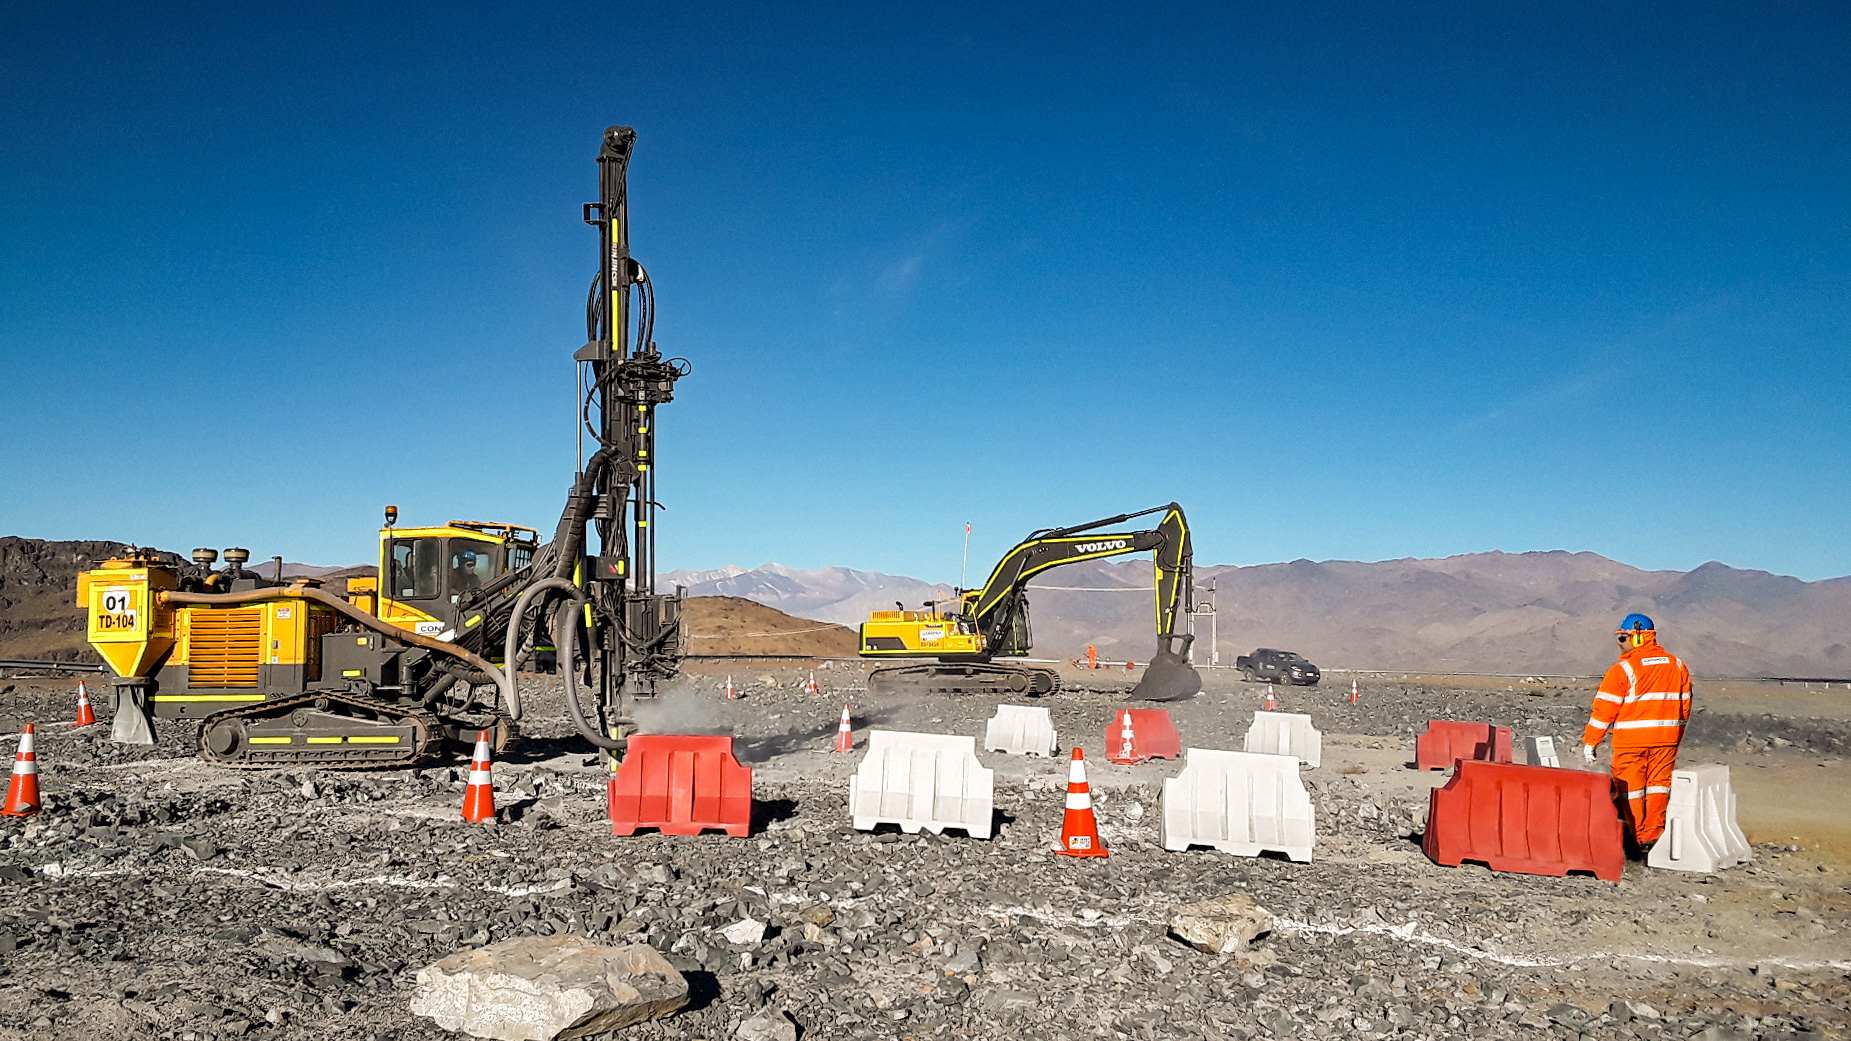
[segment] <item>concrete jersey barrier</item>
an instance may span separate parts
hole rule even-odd
[[[984,746],[986,750],[1000,751],[1009,754],[1026,754],[1047,757],[1052,755],[1058,746],[1049,708],[1008,705],[998,705],[995,716],[988,721]]]
[[[976,756],[973,736],[870,730],[867,752],[850,782],[849,809],[856,830],[871,830],[880,823],[897,823],[907,835],[925,829],[939,835],[947,828],[963,829],[971,838],[991,838],[993,806],[993,771],[982,766]]]
[[[1647,866],[1654,868],[1709,873],[1751,861],[1752,850],[1737,822],[1736,797],[1732,789],[1728,765],[1705,765],[1673,770],[1665,831],[1647,855]]]
[[[1299,775],[1299,761],[1293,756],[1192,748],[1186,751],[1183,771],[1164,782],[1161,810],[1162,844],[1166,850],[1181,851],[1200,844],[1238,856],[1257,856],[1266,851],[1280,852],[1295,861],[1309,862],[1315,839],[1314,808]]]
[[[1321,733],[1313,726],[1310,715],[1263,711],[1254,712],[1253,721],[1247,733],[1244,750],[1251,753],[1295,756],[1308,767],[1317,768],[1321,761]]]

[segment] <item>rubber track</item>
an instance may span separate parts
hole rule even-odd
[[[1052,693],[1059,689],[1059,675],[1052,669],[977,663],[959,664],[927,664],[876,669],[869,676],[869,692],[884,695],[927,694],[986,694],[1036,696]]]
[[[362,769],[411,766],[427,761],[443,747],[443,734],[440,721],[433,713],[336,692],[318,691],[213,713],[202,720],[198,736],[199,754],[207,762],[231,768],[262,769],[303,765],[329,769]],[[260,759],[249,758],[253,747],[244,743],[232,757],[221,757],[207,746],[206,735],[215,724],[234,719],[286,716],[297,708],[316,708],[316,701],[329,701],[329,712],[345,706],[396,718],[395,725],[422,724],[425,741],[405,754],[394,757],[377,756],[357,757],[345,754],[352,746],[344,745],[323,749],[292,747],[286,750],[262,750]]]

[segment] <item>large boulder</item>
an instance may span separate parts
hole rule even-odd
[[[1171,931],[1180,939],[1202,951],[1213,954],[1227,954],[1242,949],[1256,937],[1271,930],[1273,926],[1273,916],[1244,893],[1235,893],[1178,908],[1171,916],[1168,923]]]
[[[499,1041],[549,1041],[597,1034],[671,1014],[689,1001],[686,979],[657,951],[648,945],[600,946],[577,936],[517,937],[473,950],[456,952],[420,970],[409,1011],[433,1018],[441,1027]]]

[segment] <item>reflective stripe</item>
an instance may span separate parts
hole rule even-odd
[[[310,736],[306,738],[306,743],[311,744],[338,744],[342,743],[342,738],[338,736],[330,737]]]
[[[1645,796],[1646,790],[1642,789],[1628,789],[1628,800],[1642,800]]]
[[[16,761],[12,772],[14,776],[29,775],[36,775],[38,771],[35,760],[27,759]]]
[[[1592,717],[1591,716],[1586,726],[1590,728],[1603,731],[1607,729],[1609,724]]]
[[[1075,784],[1085,784],[1086,780],[1084,772],[1083,760],[1075,759],[1070,761],[1070,774],[1069,781],[1070,785]]]
[[[477,770],[472,770],[470,774],[468,783],[471,785],[487,785],[492,784],[492,775],[489,771]]]
[[[1066,810],[1090,810],[1092,805],[1089,792],[1076,792],[1070,791],[1067,796],[1066,805]]]
[[[1681,701],[1688,700],[1690,696],[1688,693],[1676,692],[1655,692],[1653,693],[1641,693],[1630,695],[1625,699],[1625,704],[1658,701]]]
[[[1627,699],[1619,695],[1605,692],[1603,691],[1596,694],[1596,700],[1603,700],[1618,704],[1624,704]]]
[[[1667,786],[1649,786],[1643,791],[1647,794],[1669,794],[1671,789]]]
[[[236,702],[259,701],[265,700],[265,695],[260,694],[250,695],[157,695],[151,699],[155,702]]]
[[[281,737],[271,737],[255,736],[246,738],[248,744],[288,744],[292,743],[292,738],[287,736]]]
[[[35,733],[22,732],[19,736],[17,749],[17,753],[23,755],[29,755],[34,753],[35,749]]]
[[[1676,719],[1670,720],[1642,720],[1617,722],[1612,726],[1616,730],[1673,727],[1685,727],[1685,720]]]
[[[401,737],[397,736],[349,736],[347,742],[358,744],[396,744],[401,743]]]
[[[1618,663],[1627,676],[1629,689],[1628,692],[1629,696],[1636,691],[1637,678],[1631,664],[1622,659]]]

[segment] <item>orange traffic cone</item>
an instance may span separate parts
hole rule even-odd
[[[1070,776],[1061,841],[1057,854],[1079,857],[1105,857],[1108,853],[1098,834],[1096,820],[1085,775],[1083,754],[1081,748],[1076,746],[1073,750],[1070,768]]]
[[[1359,703],[1359,691],[1357,681],[1353,679],[1349,700],[1350,704],[1354,705]]]
[[[849,704],[845,702],[839,724],[834,751],[839,752],[849,752],[853,750],[852,730]]]
[[[462,810],[463,819],[467,822],[493,824],[497,823],[488,730],[479,730],[474,752]]]
[[[0,810],[0,814],[12,816],[25,816],[38,813],[41,808],[38,786],[38,772],[34,750],[35,725],[27,722],[21,731],[16,759],[10,780],[4,805]]]
[[[820,693],[820,689],[813,672],[809,672],[809,677],[804,686],[804,690],[806,694],[815,695]]]
[[[87,688],[84,681],[80,680],[78,695],[78,701],[76,718],[72,726],[76,728],[91,725],[97,722],[87,694]]]
[[[1264,705],[1264,710],[1269,711],[1273,711],[1277,708],[1273,685],[1269,682],[1267,689]]]
[[[736,700],[738,695],[731,676],[728,674],[724,689],[724,696],[726,700]]]

